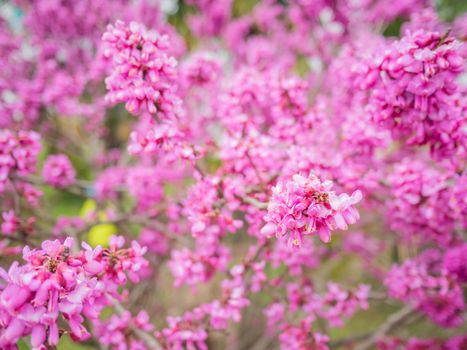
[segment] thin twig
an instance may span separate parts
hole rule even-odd
[[[405,321],[413,315],[416,311],[410,306],[406,306],[397,312],[389,316],[386,322],[381,325],[369,338],[356,348],[356,350],[368,350],[374,348],[374,344],[380,339],[394,330],[403,325]]]
[[[259,201],[254,198],[247,196],[243,196],[245,197],[238,197],[239,199],[245,203],[255,206],[260,209],[267,209],[268,205],[268,203],[262,202]]]

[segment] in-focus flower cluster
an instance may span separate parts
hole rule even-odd
[[[362,199],[361,191],[356,191],[351,196],[344,194],[336,195],[332,188],[332,181],[326,181],[322,182],[316,175],[312,174],[308,177],[294,175],[292,181],[282,182],[273,188],[271,200],[268,206],[268,213],[264,219],[269,223],[261,230],[265,234],[275,233],[278,238],[285,238],[289,246],[300,247],[303,241],[303,236],[317,234],[323,242],[331,242],[331,231],[337,229],[346,230],[350,224],[354,224],[359,218],[358,212],[354,206]]]
[[[140,23],[132,22],[128,25],[121,21],[117,21],[114,25],[109,25],[103,39],[107,46],[104,53],[112,62],[112,73],[106,80],[106,85],[108,90],[107,99],[113,104],[125,101],[127,110],[131,113],[136,115],[148,113],[155,116],[158,120],[168,120],[173,119],[177,116],[180,102],[176,93],[176,69],[177,61],[168,54],[168,37],[147,29]]]
[[[456,79],[464,70],[464,59],[461,49],[461,44],[448,34],[420,30],[407,34],[400,40],[393,43],[382,55],[378,55],[375,60],[370,62],[370,67],[367,73],[374,80],[366,86],[371,90],[368,109],[374,121],[386,128],[390,129],[398,137],[409,137],[408,143],[421,145],[428,144],[431,148],[433,154],[438,160],[455,154],[465,156],[465,130],[462,126],[465,122],[465,109],[462,102],[465,98],[465,91],[457,86]]]
[[[85,317],[91,320],[97,320],[102,309],[110,303],[108,298],[120,298],[117,287],[126,284],[126,272],[134,282],[139,279],[138,272],[148,263],[142,256],[144,252],[135,241],[130,249],[121,249],[124,243],[123,237],[116,237],[107,250],[100,247],[93,249],[84,243],[84,250],[74,253],[76,247],[72,238],[67,238],[63,244],[59,240],[43,242],[41,248],[32,250],[25,246],[23,256],[26,263],[22,266],[17,262],[13,263],[8,271],[0,270],[2,282],[0,297],[0,344],[2,348],[11,349],[23,337],[30,336],[32,349],[43,349],[44,344],[51,346],[57,346],[61,335],[67,331],[74,340],[81,341],[89,338],[90,334],[83,324]],[[67,325],[67,329],[60,328],[63,321]]]

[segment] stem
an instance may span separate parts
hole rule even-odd
[[[267,209],[268,205],[268,203],[261,202],[251,197],[245,196],[243,197],[238,197],[239,199],[245,203],[255,206],[260,209]]]
[[[247,151],[246,154],[246,156],[250,163],[260,183],[262,187],[267,188],[267,184],[264,180],[260,172],[256,166],[249,153],[249,151]]]
[[[365,340],[373,334],[372,332],[366,332],[368,333],[357,334],[357,335],[346,338],[340,339],[333,341],[329,344],[332,349],[340,347],[346,345],[350,345],[357,342]]]

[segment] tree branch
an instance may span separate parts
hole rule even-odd
[[[394,314],[393,314],[388,317],[387,321],[380,326],[376,331],[372,333],[370,337],[359,346],[355,350],[366,350],[373,349],[376,342],[383,337],[404,324],[406,320],[412,316],[416,311],[410,306],[406,306]]]

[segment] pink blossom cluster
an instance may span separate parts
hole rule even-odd
[[[31,346],[35,349],[42,349],[45,343],[51,346],[57,346],[61,333],[68,331],[73,339],[82,341],[89,338],[90,334],[83,324],[85,317],[92,320],[97,319],[103,307],[109,304],[107,295],[118,297],[117,286],[126,284],[126,273],[133,281],[138,281],[138,272],[147,262],[142,256],[144,252],[135,241],[130,249],[122,249],[124,241],[122,237],[116,237],[107,250],[97,246],[95,250],[83,243],[84,250],[74,253],[76,248],[73,238],[67,238],[63,244],[59,240],[42,242],[41,249],[31,250],[28,246],[23,249],[23,258],[27,264],[13,263],[8,271],[0,270],[3,283],[0,296],[1,331],[0,343],[3,348],[13,348],[15,343],[24,336],[31,336]],[[65,321],[69,330],[64,330],[58,325]]]
[[[314,243],[314,241],[306,239],[308,240],[304,240],[299,250],[291,250],[286,241],[278,239],[268,258],[273,267],[279,268],[281,264],[285,263],[288,268],[288,272],[292,275],[300,276],[304,271],[304,269],[313,269],[319,266],[321,260],[326,254],[327,248]]]
[[[75,182],[76,173],[69,159],[66,155],[62,154],[48,156],[46,160],[42,171],[42,175],[46,183],[52,186],[64,188],[71,185]]]
[[[60,330],[58,324],[59,318],[65,321],[73,338],[83,340],[89,337],[89,333],[82,324],[84,320],[83,315],[94,319],[98,314],[98,304],[93,302],[100,298],[103,292],[103,285],[99,283],[95,276],[99,271],[94,268],[97,263],[92,260],[82,259],[72,253],[73,245],[73,240],[69,239],[62,244],[58,241],[45,241],[40,250],[34,250],[24,249],[23,254],[26,264],[21,266],[17,263],[12,264],[8,272],[2,270],[2,279],[5,284],[2,289],[0,299],[0,308],[2,317],[0,343],[3,348],[12,348],[23,336],[30,335],[32,349],[42,349],[45,343],[55,347],[58,343]]]
[[[207,247],[200,251],[193,252],[188,249],[176,250],[172,250],[169,266],[174,277],[176,286],[179,286],[185,283],[193,287],[194,287],[198,284],[204,283],[212,278],[215,272],[220,271],[225,271],[230,258],[228,250],[221,246],[218,247],[214,246],[213,248]]]
[[[0,132],[0,193],[5,190],[6,183],[10,180],[14,180],[14,175],[25,176],[34,173],[36,169],[37,160],[41,147],[39,134],[33,131],[26,131],[22,130],[16,133],[7,129],[2,129]]]
[[[388,220],[392,229],[403,234],[406,240],[417,239],[431,240],[446,246],[458,239],[457,232],[465,227],[461,222],[461,214],[458,210],[457,204],[453,198],[455,189],[451,186],[452,182],[457,180],[457,175],[445,171],[441,172],[423,162],[411,159],[405,159],[395,166],[388,179],[394,199],[390,204],[388,215]]]
[[[113,104],[124,102],[127,109],[131,114],[141,116],[139,125],[130,135],[131,141],[127,148],[131,154],[157,153],[160,149],[176,153],[176,156],[191,160],[197,158],[199,150],[193,145],[186,143],[184,139],[184,132],[179,124],[185,112],[179,90],[181,84],[176,59],[171,55],[169,37],[154,30],[148,30],[142,23],[132,22],[128,25],[122,21],[118,21],[113,25],[109,24],[107,30],[103,35],[104,49],[104,56],[111,61],[112,68],[106,80],[107,93],[106,98],[109,103]]]
[[[187,218],[191,225],[191,231],[194,237],[198,237],[207,231],[211,231],[214,235],[222,235],[226,232],[233,232],[242,227],[242,221],[238,220],[233,217],[233,211],[237,208],[236,202],[228,199],[234,199],[235,194],[230,186],[221,179],[217,177],[203,179],[191,188],[187,196],[185,209]]]
[[[182,80],[186,86],[191,88],[198,87],[206,87],[216,82],[220,77],[222,73],[222,67],[220,61],[210,53],[206,52],[193,55],[187,61],[182,64],[181,69]]]
[[[357,191],[350,196],[344,193],[337,196],[332,190],[332,181],[322,181],[312,173],[308,178],[300,175],[294,175],[291,181],[283,182],[274,187],[272,197],[268,207],[268,213],[265,218],[267,224],[261,231],[267,235],[275,232],[277,237],[286,239],[289,246],[294,247],[301,247],[304,236],[316,233],[323,242],[329,242],[331,238],[331,231],[337,229],[346,230],[350,224],[354,224],[360,217],[354,205],[360,201],[362,197],[361,192]]]
[[[223,330],[227,329],[229,325],[229,321],[238,322],[242,319],[241,311],[249,305],[249,301],[246,297],[247,288],[244,283],[243,279],[248,269],[243,265],[236,265],[229,270],[231,278],[223,280],[221,284],[222,292],[222,298],[202,305],[187,313],[180,317],[168,317],[168,327],[164,329],[160,332],[156,332],[156,336],[166,348],[175,349],[195,348],[202,349],[207,349],[206,341],[207,339],[207,328],[210,327],[215,330]]]
[[[443,267],[450,275],[455,277],[459,282],[463,283],[467,282],[467,271],[466,267],[467,251],[467,244],[463,244],[458,246],[454,246],[445,253],[443,260]]]
[[[305,349],[328,350],[329,348],[328,344],[329,342],[329,337],[320,333],[316,332],[310,332],[309,327],[304,321],[298,327],[286,326],[282,333],[281,333],[279,337],[281,344],[281,349],[287,350],[296,349]]]
[[[174,90],[176,86],[176,60],[168,54],[168,38],[153,31],[147,31],[143,25],[133,22],[128,25],[119,20],[115,25],[109,25],[103,39],[107,46],[104,55],[112,60],[113,64],[112,74],[106,80],[106,85],[109,92],[106,98],[112,103],[125,102],[127,110],[131,113],[137,115],[142,113],[157,114],[158,120],[172,119],[177,115],[180,102]]]
[[[218,34],[227,23],[231,15],[230,10],[232,4],[232,0],[223,0],[219,1],[207,0],[190,0],[186,2],[194,7],[199,11],[199,15],[193,15],[188,19],[190,26],[195,33],[200,36],[206,35],[210,36]]]
[[[2,214],[3,221],[1,225],[1,232],[6,235],[11,235],[15,233],[19,227],[20,225],[19,219],[16,216],[13,210],[8,211],[4,212]]]
[[[281,332],[279,338],[281,345],[281,349],[292,349],[296,348],[313,349],[329,349],[328,344],[330,338],[313,330],[315,322],[319,316],[328,321],[330,325],[335,327],[343,324],[343,318],[350,318],[357,310],[357,308],[368,309],[368,300],[369,286],[363,285],[359,286],[355,291],[350,291],[342,290],[336,283],[329,283],[325,294],[321,295],[315,292],[312,286],[306,283],[301,285],[295,283],[291,283],[286,286],[288,303],[275,302],[271,304],[265,309],[265,313],[268,318],[268,326],[270,332],[278,331]],[[300,315],[302,310],[306,313],[300,317],[297,324],[290,323],[291,315]]]
[[[264,72],[252,67],[247,67],[238,71],[223,93],[221,93],[216,102],[216,106],[220,114],[224,115],[224,123],[234,130],[241,130],[247,125],[259,126],[265,123],[273,121],[270,133],[279,139],[295,137],[300,128],[297,122],[310,124],[313,117],[309,110],[309,103],[307,94],[308,86],[307,82],[296,76],[290,76],[285,75],[282,68],[272,68]]]
[[[369,64],[368,74],[372,80],[367,87],[371,92],[368,108],[370,114],[375,122],[382,126],[391,130],[398,137],[407,137],[410,144],[422,145],[426,144],[430,145],[433,155],[438,159],[455,154],[465,155],[465,131],[462,126],[465,121],[465,111],[461,102],[465,97],[465,91],[457,85],[456,78],[463,72],[464,60],[461,49],[462,44],[458,42],[451,36],[436,32],[418,31],[407,33],[402,39],[391,44],[390,48],[384,53],[375,57]]]
[[[137,283],[139,282],[144,272],[144,268],[148,265],[148,262],[143,255],[147,252],[147,247],[141,247],[137,241],[131,241],[131,248],[124,248],[125,244],[125,238],[122,236],[112,236],[109,241],[109,248],[102,248],[99,246],[93,250],[88,246],[85,247],[86,251],[85,255],[87,259],[96,259],[101,260],[100,266],[94,265],[97,268],[104,268],[104,279],[109,282],[107,286],[108,290],[113,285],[115,286],[127,284],[127,275],[132,282]]]
[[[206,342],[208,335],[207,331],[203,326],[203,322],[206,316],[202,309],[196,309],[186,313],[182,316],[178,317],[168,317],[167,322],[168,326],[161,331],[155,333],[156,337],[165,349],[166,348],[180,350],[188,348],[204,350],[208,349]]]
[[[443,269],[439,271],[430,271],[428,262],[419,260],[407,260],[400,266],[394,266],[387,275],[385,282],[390,296],[402,300],[411,304],[429,317],[434,322],[439,324],[444,327],[455,327],[461,325],[464,321],[463,311],[465,306],[461,285],[447,271]]]
[[[154,327],[149,321],[149,315],[144,311],[140,311],[134,318],[128,311],[124,311],[121,315],[112,315],[109,319],[102,322],[98,320],[95,323],[97,336],[102,344],[108,345],[111,350],[147,350],[146,343],[133,335],[134,329],[149,332],[153,331]]]

